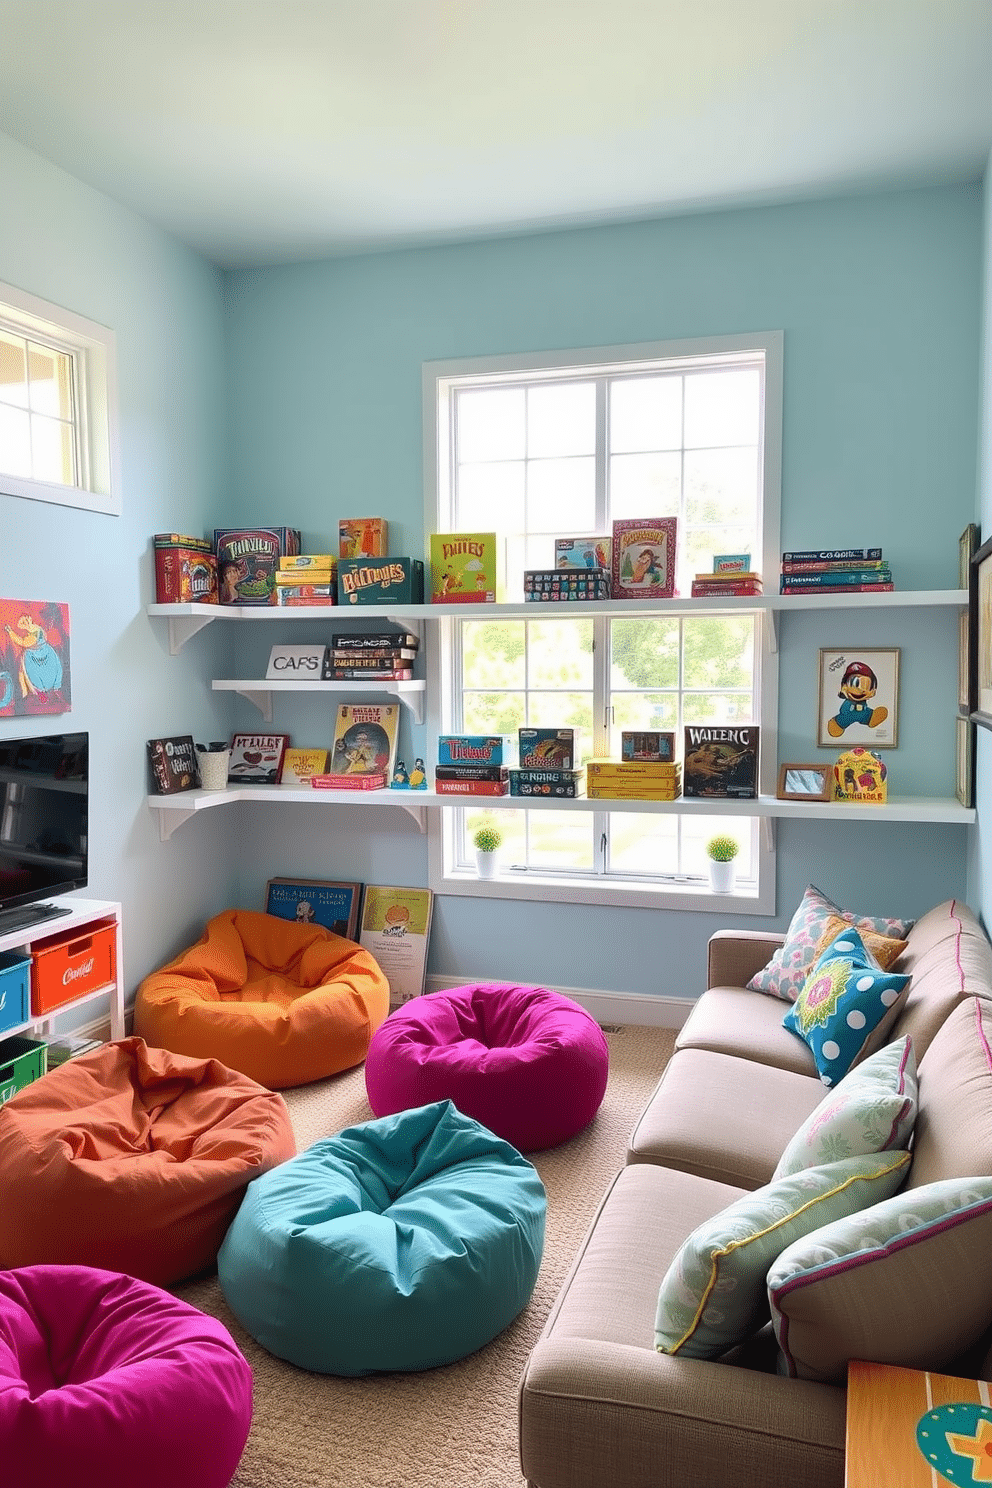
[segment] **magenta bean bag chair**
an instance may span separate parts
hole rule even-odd
[[[552,1147],[575,1135],[590,1123],[602,1102],[608,1075],[608,1045],[595,1019],[573,1000],[543,988],[500,983],[455,988],[414,998],[393,1012],[372,1037],[365,1064],[366,1091],[377,1118],[449,1098],[459,1110],[523,1152]]]
[[[120,1273],[85,1267],[40,1265],[0,1272],[0,1482],[25,1488],[227,1488],[241,1458],[252,1420],[252,1370],[223,1325],[159,1288]]]

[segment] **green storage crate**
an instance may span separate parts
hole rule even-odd
[[[4,1103],[20,1090],[47,1072],[47,1043],[20,1037],[13,1037],[0,1043],[0,1104]]]

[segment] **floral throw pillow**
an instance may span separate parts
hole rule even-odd
[[[896,1003],[911,979],[908,975],[884,971],[867,950],[858,932],[852,928],[843,931],[817,960],[802,989],[783,1019],[784,1026],[805,1040],[812,1052],[822,1082],[831,1086],[846,1075],[883,1019],[894,1013]]]
[[[843,923],[889,938],[903,940],[912,927],[914,921],[880,917],[864,917],[840,908],[816,887],[809,885],[788,929],[784,945],[777,950],[769,963],[746,984],[749,989],[764,992],[790,1002],[794,1001],[817,957],[817,949],[832,916],[839,917]]]

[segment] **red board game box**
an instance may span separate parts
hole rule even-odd
[[[647,599],[673,597],[674,591],[677,518],[616,519],[613,523],[612,562],[612,579],[613,599]]]
[[[155,565],[156,603],[179,603],[196,602],[217,604],[218,600],[217,569],[216,557],[208,540],[172,533],[154,534],[153,542]]]

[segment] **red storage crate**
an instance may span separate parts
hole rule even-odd
[[[114,982],[116,975],[116,920],[112,918],[93,922],[81,930],[65,932],[34,943],[32,947],[31,1011],[33,1016],[40,1016],[93,990]]]

